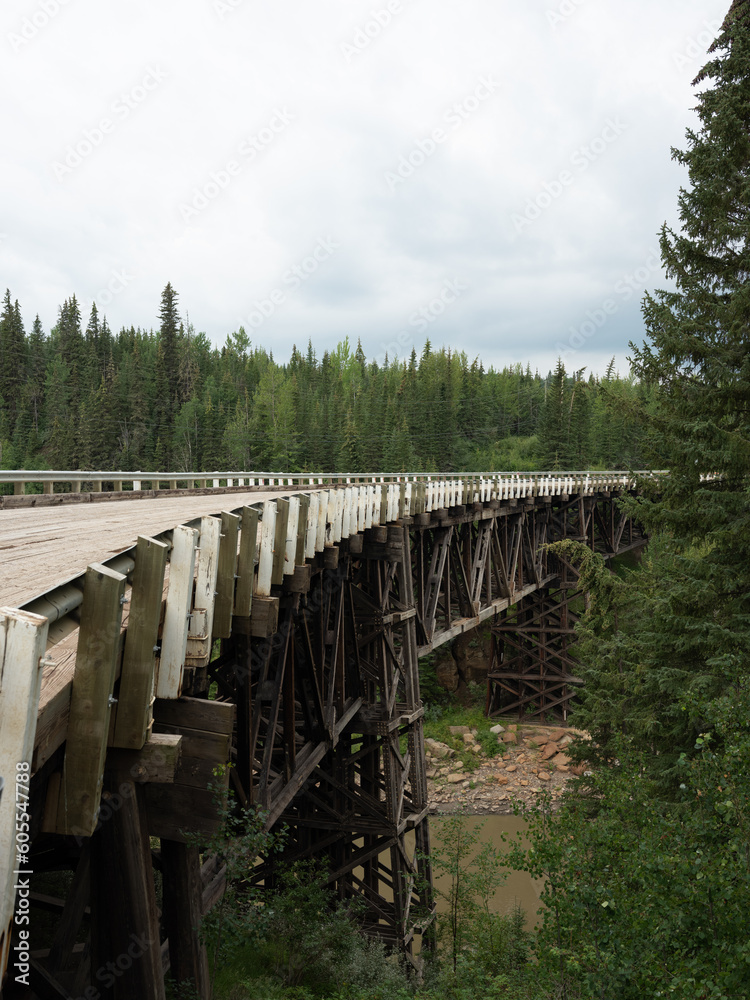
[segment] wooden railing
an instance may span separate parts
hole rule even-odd
[[[25,495],[27,486],[41,487],[43,496],[57,492],[84,493],[193,490],[202,489],[247,489],[286,488],[300,490],[316,487],[374,484],[424,484],[433,490],[443,482],[450,495],[475,493],[478,499],[497,499],[566,493],[590,494],[604,489],[627,488],[633,484],[633,476],[651,476],[664,474],[651,472],[626,473],[621,471],[467,472],[444,474],[412,473],[404,474],[360,473],[296,474],[269,472],[216,471],[212,472],[144,472],[65,470],[1,470],[0,485],[12,483],[14,496]]]

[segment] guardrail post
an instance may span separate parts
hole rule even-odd
[[[28,811],[28,794],[43,668],[42,659],[47,644],[48,620],[40,616],[8,608],[0,608],[0,775],[5,781],[4,795],[0,803],[0,983],[7,967],[15,898],[16,870],[24,870],[24,864],[17,861],[17,853],[25,857],[31,840],[23,830],[17,839],[17,819],[24,821],[23,812]]]

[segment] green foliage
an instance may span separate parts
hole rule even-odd
[[[639,497],[624,505],[653,533],[648,556],[637,571],[610,574],[599,557],[570,541],[552,548],[580,564],[582,588],[592,596],[580,628],[580,652],[586,685],[574,721],[590,730],[593,740],[570,745],[569,753],[594,765],[588,777],[578,780],[555,817],[547,805],[530,814],[532,848],[511,850],[507,862],[544,879],[542,926],[536,947],[540,968],[556,978],[562,996],[637,998],[672,996],[692,1000],[750,996],[750,952],[745,922],[750,902],[750,671],[750,406],[750,357],[747,330],[750,248],[750,3],[736,0],[698,82],[711,84],[698,97],[699,132],[688,131],[688,150],[672,154],[689,169],[691,189],[680,194],[681,233],[662,228],[662,257],[677,289],[647,296],[643,308],[651,342],[634,350],[634,369],[653,401],[639,408],[654,457],[667,462],[671,476],[657,484],[644,480]]]
[[[549,413],[554,381],[561,377],[565,451],[558,457],[579,466],[621,465],[617,449],[632,425],[612,416],[639,400],[642,388],[611,373],[604,379],[535,374],[519,365],[496,370],[451,349],[433,350],[428,342],[420,357],[368,364],[360,344],[353,353],[347,340],[318,359],[311,344],[304,355],[294,348],[288,363],[278,363],[263,345],[252,345],[244,329],[231,332],[218,348],[179,317],[177,292],[169,283],[161,294],[158,330],[124,328],[114,335],[94,306],[87,323],[74,296],[61,305],[57,324],[47,337],[37,317],[27,335],[19,307],[7,290],[0,315],[0,462],[18,467],[137,469],[167,471],[211,471],[219,467],[284,472],[448,471],[471,468],[529,471],[549,465],[550,435],[560,430]],[[639,457],[636,439],[626,459]]]
[[[444,817],[440,827],[440,836],[433,845],[429,858],[436,879],[435,894],[446,901],[448,911],[438,917],[438,940],[447,952],[454,974],[457,970],[459,956],[465,951],[475,947],[474,924],[481,914],[489,918],[491,901],[506,877],[501,869],[502,863],[497,851],[490,843],[481,844],[481,823],[469,826],[465,813],[458,813]],[[440,877],[446,880],[447,888],[440,888]]]

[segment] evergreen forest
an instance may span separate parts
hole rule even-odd
[[[57,324],[47,334],[37,316],[27,332],[20,304],[6,290],[0,320],[0,468],[148,471],[389,472],[570,470],[641,467],[643,456],[639,431],[627,413],[647,400],[645,384],[617,374],[612,363],[602,378],[566,369],[562,361],[545,377],[519,365],[497,371],[459,351],[432,348],[429,340],[406,360],[367,361],[360,344],[354,350],[347,340],[319,356],[312,343],[280,365],[262,344],[252,344],[243,328],[230,334],[221,348],[180,319],[177,294],[169,283],[162,292],[157,330],[123,329],[115,335],[94,304],[86,321],[74,295],[60,306]]]

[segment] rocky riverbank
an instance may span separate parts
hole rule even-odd
[[[581,731],[565,728],[528,724],[509,724],[493,726],[492,732],[504,746],[505,753],[491,756],[478,742],[477,731],[465,726],[451,726],[451,743],[429,739],[425,740],[430,809],[432,813],[449,813],[464,809],[473,814],[512,814],[514,801],[533,804],[541,790],[549,791],[554,802],[560,798],[567,782],[576,774],[582,773],[583,766],[574,767],[564,750],[576,735],[587,737]]]

